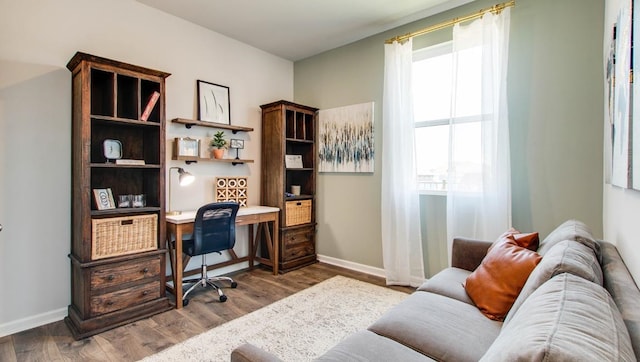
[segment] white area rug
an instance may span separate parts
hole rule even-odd
[[[387,310],[408,296],[408,294],[341,276],[336,276],[256,311],[226,323],[144,359],[145,362],[166,361],[229,361],[232,350],[247,341],[274,354],[285,361],[308,361],[320,356],[345,337],[359,330],[365,329]]]

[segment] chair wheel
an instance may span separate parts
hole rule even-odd
[[[238,286],[237,281],[236,283],[235,281],[231,283],[231,288],[236,288]]]
[[[221,295],[219,299],[221,303],[222,302],[226,302],[227,301],[227,297],[225,295]]]
[[[189,303],[190,300],[188,299],[184,299],[183,302],[183,307],[186,307]]]

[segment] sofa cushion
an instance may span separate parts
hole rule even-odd
[[[466,278],[465,289],[470,298],[483,314],[494,320],[503,320],[519,294],[531,272],[541,260],[541,256],[535,252],[522,247],[518,246],[512,236],[503,236],[504,240],[491,248],[479,267]]]
[[[635,359],[627,330],[616,306],[609,294],[603,287],[566,272],[553,278],[538,288],[523,304],[515,314],[509,324],[506,324],[498,337],[480,361],[506,360],[511,361],[631,361]]]
[[[565,240],[555,244],[544,256],[541,261],[531,273],[519,295],[505,319],[505,324],[509,322],[515,312],[530,295],[541,285],[556,275],[563,273],[570,273],[600,285],[603,285],[603,279],[602,270],[595,254],[592,249],[578,242],[571,240]]]
[[[371,332],[384,336],[409,347],[436,360],[465,361],[477,361],[486,351],[499,333],[502,323],[488,319],[475,307],[460,301],[437,294],[417,291],[387,312],[368,328]]]
[[[461,301],[469,304],[474,305],[473,301],[469,297],[464,287],[465,280],[471,273],[471,271],[453,267],[451,267],[443,270],[438,273],[422,284],[417,290],[435,293]]]
[[[585,224],[577,220],[568,220],[552,231],[540,244],[538,251],[539,254],[544,256],[555,244],[564,240],[573,240],[581,243],[591,248],[596,255],[599,261],[601,261],[601,256],[600,247],[598,243],[592,235],[590,228]]]
[[[327,353],[314,360],[323,362],[334,361],[338,362],[349,361],[400,361],[415,362],[435,361],[419,353],[414,350],[392,340],[369,331],[361,331],[347,337],[338,344],[330,349]]]

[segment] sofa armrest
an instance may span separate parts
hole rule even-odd
[[[452,267],[456,267],[470,271],[474,271],[481,263],[492,243],[492,242],[459,237],[453,239],[452,252],[452,259],[451,263]]]
[[[246,343],[236,348],[232,351],[230,361],[233,362],[283,362],[278,357],[251,344]]]

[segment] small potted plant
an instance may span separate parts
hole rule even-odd
[[[224,133],[223,131],[219,131],[214,134],[214,135],[210,143],[210,144],[214,158],[218,159],[222,159],[224,154],[224,149],[226,148],[227,142],[224,138]]]

